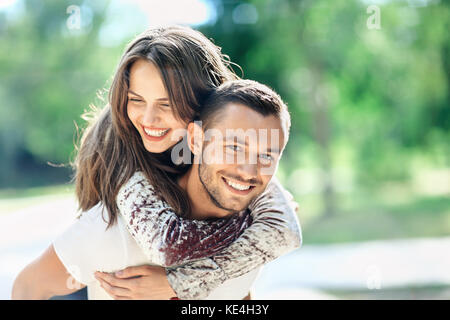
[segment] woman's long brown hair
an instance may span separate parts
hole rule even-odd
[[[201,105],[210,92],[225,81],[239,78],[232,70],[228,57],[222,54],[219,48],[199,32],[187,27],[172,26],[170,27],[147,30],[135,38],[127,47],[118,65],[108,95],[108,104],[98,112],[88,112],[84,117],[89,123],[82,135],[73,164],[77,198],[79,203],[79,210],[86,211],[101,202],[107,210],[108,218],[108,227],[115,223],[117,216],[116,196],[122,185],[127,182],[136,171],[143,171],[160,195],[178,214],[185,216],[190,213],[190,205],[186,193],[177,185],[176,177],[186,171],[186,166],[176,166],[172,163],[169,150],[161,154],[149,153],[144,147],[141,137],[127,116],[127,100],[129,84],[129,73],[131,65],[139,59],[144,59],[155,64],[159,68],[175,114],[179,119],[188,122],[196,116]]]

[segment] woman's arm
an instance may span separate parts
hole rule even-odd
[[[225,281],[247,273],[257,267],[267,263],[301,246],[302,240],[301,229],[296,214],[298,205],[293,201],[292,197],[281,185],[274,177],[266,189],[250,206],[254,220],[251,226],[245,230],[239,238],[220,253],[210,258],[196,261],[174,268],[167,268],[167,275],[170,285],[180,298],[187,299],[201,299],[205,297],[214,289]]]
[[[66,270],[56,254],[52,244],[42,255],[24,268],[16,278],[14,282],[11,298],[15,300],[27,300],[48,299],[53,296],[58,295],[64,295],[72,293],[84,287],[85,286],[74,280]]]
[[[254,222],[245,230],[245,224],[235,224],[233,237],[228,236],[226,232],[214,232],[220,230],[220,226],[207,224],[202,221],[188,220],[179,217],[163,202],[154,202],[154,190],[142,173],[134,176],[119,193],[118,200],[119,210],[124,217],[130,232],[151,261],[167,266],[171,264],[161,262],[183,261],[182,255],[186,262],[190,252],[194,252],[197,258],[209,256],[213,257],[191,262],[178,267],[167,269],[167,276],[170,284],[179,297],[183,299],[198,299],[206,297],[213,289],[228,279],[234,278],[301,246],[301,231],[295,211],[297,206],[288,192],[284,190],[274,177],[266,189],[250,206]],[[209,250],[202,251],[209,246],[194,246],[193,251],[190,246],[192,239],[197,239],[201,245],[203,238],[220,245]],[[165,250],[174,246],[176,249],[171,251],[179,253],[178,258],[167,257]],[[234,239],[239,233],[243,233],[238,239]]]
[[[141,248],[148,259],[153,263],[166,267],[183,264],[193,260],[211,256],[220,252],[237,239],[244,229],[252,223],[252,217],[246,211],[228,218],[220,219],[195,220],[185,219],[177,215],[169,205],[158,197],[153,187],[142,172],[137,172],[120,190],[117,197],[117,203],[120,213],[124,218],[128,230]]]

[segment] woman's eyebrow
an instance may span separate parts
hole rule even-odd
[[[142,96],[129,89],[128,92],[140,97],[142,97]]]
[[[143,98],[142,96],[129,89],[128,88],[128,92],[139,97]],[[169,101],[169,98],[165,97],[161,98],[156,99],[156,101]]]

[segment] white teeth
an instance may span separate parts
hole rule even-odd
[[[151,129],[144,128],[144,131],[150,136],[160,137],[164,135],[169,129],[163,130],[149,130]]]
[[[232,188],[242,191],[247,190],[251,187],[249,186],[242,185],[231,181],[230,181],[226,179],[225,180],[229,186],[234,187]]]

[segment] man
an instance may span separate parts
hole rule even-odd
[[[232,215],[245,215],[245,209],[252,206],[264,192],[276,169],[283,149],[288,139],[290,120],[286,107],[275,93],[266,87],[255,82],[243,80],[222,85],[210,98],[201,114],[202,126],[191,122],[188,127],[187,138],[188,145],[194,156],[194,163],[178,182],[188,195],[192,208],[192,219],[220,218]],[[77,289],[78,282],[88,285],[90,299],[107,299],[106,292],[117,299],[140,296],[135,294],[136,288],[137,279],[118,279],[110,274],[96,273],[97,282],[92,282],[92,273],[96,270],[113,271],[136,265],[148,264],[149,260],[136,243],[139,224],[128,229],[135,239],[130,236],[124,223],[129,219],[133,220],[142,207],[142,203],[129,196],[140,191],[133,188],[146,182],[144,177],[138,173],[119,192],[118,201],[124,220],[119,219],[118,224],[105,231],[106,222],[103,221],[101,213],[88,214],[54,244],[53,259],[38,262],[39,266],[60,274],[69,271],[76,280],[70,286],[62,276],[54,280],[52,294],[68,293]],[[237,249],[227,255],[216,257],[215,264],[220,262],[227,275],[236,274],[235,279],[224,280],[214,271],[198,280],[204,283],[218,283],[218,287],[209,294],[207,298],[243,298],[256,276],[259,261],[249,261],[244,266],[232,263],[234,258],[243,257],[253,247],[238,244]],[[170,271],[166,274],[160,269],[153,267],[147,286],[139,279],[141,293],[149,290],[162,294],[156,298],[168,298],[182,291],[174,286],[176,274]],[[192,281],[196,272],[195,263],[185,273],[185,281]],[[35,284],[32,297],[46,298],[41,292],[49,292]],[[18,280],[12,297],[20,298],[24,289]],[[273,244],[269,239],[264,239],[264,226],[256,237],[262,238],[261,243]],[[76,246],[66,240],[76,238]],[[199,269],[205,268],[204,262],[200,262]],[[294,227],[298,228],[298,221],[293,221]],[[295,238],[288,239],[294,242],[301,240]]]

